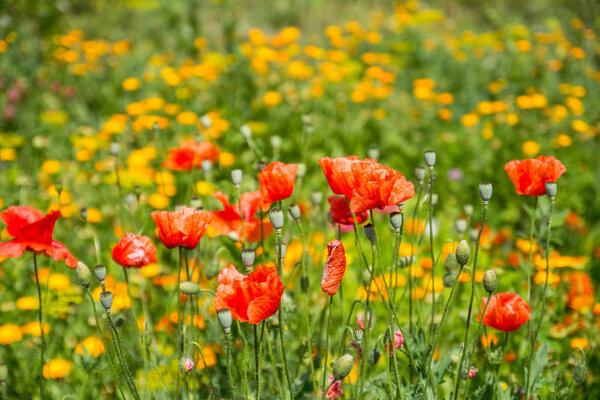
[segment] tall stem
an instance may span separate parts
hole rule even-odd
[[[429,214],[428,218],[429,232],[429,240],[430,252],[432,267],[432,277],[431,281],[432,287],[432,299],[431,318],[430,335],[433,336],[435,317],[435,306],[436,302],[435,295],[435,268],[436,264],[434,256],[433,241],[433,167],[430,167],[428,176],[429,184],[428,192]]]
[[[37,260],[37,254],[33,251],[33,259],[36,282],[38,297],[39,306],[38,309],[38,319],[41,335],[40,367],[40,395],[41,399],[45,399],[45,380],[43,375],[43,371],[45,363],[45,351],[46,347],[44,330],[42,325],[43,317],[41,288],[40,287],[38,271]]]
[[[253,327],[255,354],[255,380],[257,396],[257,400],[260,399],[260,352],[259,347],[262,346],[262,339],[259,345],[257,327],[256,323]],[[264,321],[262,323],[264,326]]]
[[[333,301],[333,296],[330,296],[329,301],[327,305],[328,318],[326,328],[326,335],[325,354],[322,371],[322,400],[326,399],[325,398],[326,390],[325,383],[326,385],[326,372],[329,348],[329,339],[331,322],[332,318],[331,305]]]
[[[413,285],[413,276],[412,269],[413,261],[416,256],[416,248],[414,250],[416,233],[418,233],[419,227],[419,223],[416,222],[417,211],[419,210],[422,196],[423,192],[423,185],[420,185],[417,198],[417,202],[413,211],[412,219],[411,234],[411,251],[408,269],[409,291],[409,328],[411,335],[413,331],[413,320],[412,316],[413,312],[413,303],[412,299]],[[413,258],[414,253],[415,257]]]
[[[140,400],[140,398],[132,376],[127,365],[121,346],[120,336],[113,321],[109,310],[106,311],[107,318],[113,339],[114,344],[119,363],[121,367],[123,374],[124,379],[131,393],[135,400]]]
[[[232,399],[236,399],[235,390],[235,386],[231,369],[231,361],[232,357],[231,350],[231,336],[230,331],[225,332],[225,337],[227,356],[226,364],[227,369],[228,379],[229,381],[232,398]]]
[[[287,362],[286,348],[284,335],[283,316],[283,312],[281,302],[278,311],[278,320],[279,324],[278,327],[280,339],[280,347],[282,355],[283,367],[288,388],[290,396],[290,400],[294,398],[293,393],[293,388],[288,369]],[[283,282],[282,249],[282,235],[281,230],[276,231],[277,243],[277,250],[276,254],[277,262],[277,267],[278,273],[282,282]]]
[[[472,342],[472,346],[475,347],[476,342],[480,335],[481,330],[483,323],[483,316],[485,315],[486,311],[491,299],[492,295],[490,294],[485,303],[478,326],[475,337]],[[472,351],[469,356],[467,364],[467,368],[470,368],[473,354]],[[486,355],[490,361],[489,345],[489,341],[486,346]],[[468,380],[465,389],[465,396],[468,396],[468,391],[470,380]],[[486,339],[487,341],[487,334]],[[495,375],[494,377],[495,380]],[[494,373],[495,374],[495,370]]]

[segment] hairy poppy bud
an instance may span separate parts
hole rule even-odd
[[[364,333],[364,329],[363,329],[360,327],[356,327],[353,332],[355,340],[360,343],[362,340]]]
[[[393,228],[397,233],[401,230],[403,222],[403,217],[401,213],[399,212],[394,212],[390,214],[390,222]]]
[[[446,271],[453,271],[457,269],[458,265],[455,254],[450,253],[446,258],[444,265]]]
[[[557,184],[554,182],[546,182],[545,187],[546,193],[551,200],[554,200],[555,197],[557,192]]]
[[[374,226],[370,223],[364,226],[364,231],[365,235],[370,242],[373,247],[376,243],[376,232]]]
[[[415,169],[415,175],[420,185],[421,184],[422,184],[424,180],[425,176],[425,168],[421,166],[417,166]]]
[[[202,169],[205,174],[209,174],[212,169],[212,162],[209,160],[203,160],[201,165]]]
[[[202,115],[204,116],[200,117],[200,122],[201,126],[205,129],[208,129],[212,126],[212,122],[209,116],[207,115]]]
[[[189,373],[193,368],[194,367],[194,363],[192,359],[186,356],[182,356],[180,360],[179,365],[180,372],[183,374]]]
[[[333,364],[333,374],[335,380],[343,380],[351,371],[354,364],[354,357],[349,354],[344,354],[337,359]]]
[[[371,349],[368,353],[367,361],[370,366],[372,366],[376,365],[377,361],[378,361],[380,356],[380,352],[378,350],[374,349],[372,351]]]
[[[443,285],[445,288],[449,288],[453,287],[455,283],[458,276],[458,272],[454,270],[453,270],[446,272],[443,277]]]
[[[498,279],[497,280],[497,275],[494,271],[490,269],[485,272],[483,279],[483,284],[484,288],[488,294],[490,294],[494,293],[497,287]]]
[[[113,294],[109,291],[104,291],[100,293],[100,301],[102,305],[109,314],[112,306],[113,298]]]
[[[219,323],[226,333],[228,333],[229,332],[231,327],[232,321],[231,313],[229,309],[221,309],[216,311],[217,315],[217,318]]]
[[[202,200],[198,197],[193,197],[190,199],[190,203],[191,207],[201,210],[203,208],[202,204]]]
[[[252,133],[251,128],[247,125],[245,124],[240,127],[240,132],[244,139],[246,140],[250,140],[252,137]]]
[[[458,244],[456,250],[455,249],[456,260],[460,266],[463,266],[467,264],[469,260],[470,256],[470,249],[468,244],[466,240],[461,240]]]
[[[474,210],[473,205],[469,204],[465,204],[463,207],[463,210],[465,214],[469,217],[472,215]]]
[[[242,181],[242,175],[243,177],[242,170],[240,169],[235,169],[231,171],[231,176],[233,184],[237,187],[239,187]]]
[[[574,368],[572,377],[573,377],[574,382],[580,385],[584,383],[586,381],[587,373],[586,363],[585,360],[583,360]]]
[[[85,207],[84,207],[80,209],[80,216],[83,221],[87,222],[88,214],[88,209]]]
[[[79,261],[76,268],[76,272],[81,286],[85,288],[89,287],[91,283],[91,272],[89,268],[83,262]]]
[[[296,221],[299,221],[301,216],[301,212],[300,208],[297,204],[293,203],[295,204],[291,204],[288,208],[289,215]]]
[[[200,289],[199,285],[193,282],[189,281],[185,281],[180,283],[180,290],[185,294],[191,296],[199,293]]]
[[[429,150],[425,152],[424,155],[425,162],[430,169],[433,168],[436,162],[436,155],[435,151],[431,150]]]
[[[246,248],[242,250],[241,254],[242,262],[246,269],[249,270],[253,265],[255,258],[255,250],[250,248]]]
[[[377,160],[379,158],[380,154],[379,149],[375,147],[370,147],[367,151],[367,156],[368,158]]]
[[[323,197],[323,196],[322,192],[318,191],[315,191],[311,193],[311,199],[313,203],[317,206],[318,206],[322,203]]]
[[[117,142],[111,142],[110,145],[109,150],[111,155],[116,156],[120,153],[120,144]]]
[[[466,220],[461,218],[462,219],[457,219],[455,222],[455,227],[456,231],[460,234],[462,234],[467,231],[466,230],[468,226],[466,225],[468,225]]]
[[[276,208],[275,208],[270,211],[269,215],[270,221],[274,229],[275,229],[279,232],[280,232],[283,226],[284,222],[284,218],[283,213],[280,209]]]
[[[485,204],[487,204],[489,200],[490,200],[492,196],[493,190],[492,184],[489,182],[483,182],[479,184],[479,192],[480,196],[484,203]]]
[[[104,281],[106,277],[107,273],[106,268],[105,266],[100,264],[101,265],[96,265],[94,268],[94,273],[97,279],[100,281],[101,285],[104,285]]]

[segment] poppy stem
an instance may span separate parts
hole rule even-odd
[[[431,292],[432,298],[431,318],[430,333],[430,337],[433,337],[434,328],[435,320],[435,306],[436,302],[435,283],[435,273],[436,261],[434,256],[433,241],[433,183],[434,185],[433,176],[433,166],[429,167],[428,180],[429,181],[428,190],[429,216],[428,214],[429,238],[430,254],[431,258],[432,268],[432,274],[431,282],[432,288]]]
[[[247,240],[246,239],[246,235],[244,223],[244,217],[242,209],[241,200],[240,188],[239,185],[236,185],[236,195],[238,204],[239,214],[241,222],[242,232],[242,248],[244,248],[244,246]],[[262,220],[261,223],[262,225]]]
[[[257,326],[256,323],[253,327],[254,342],[255,358],[255,381],[256,387],[257,399],[260,399],[260,352],[258,347],[262,345],[262,341],[259,345],[258,338]]]
[[[41,399],[45,399],[45,382],[43,374],[43,371],[45,363],[45,348],[46,350],[45,336],[42,322],[43,322],[42,298],[40,285],[39,280],[38,268],[37,263],[37,256],[36,252],[33,252],[33,259],[36,282],[37,289],[38,295],[38,320],[41,334],[40,369],[40,395]]]
[[[115,326],[113,321],[109,310],[107,310],[106,314],[109,325],[113,339],[114,345],[119,363],[121,367],[124,379],[131,393],[135,400],[140,400],[140,397],[138,393],[132,376],[127,365],[123,352],[121,345],[121,340],[118,331]]]
[[[368,355],[368,345],[370,328],[372,320],[372,315],[370,311],[370,305],[371,289],[373,281],[375,265],[376,261],[375,254],[375,249],[372,245],[372,264],[370,267],[370,273],[369,284],[366,296],[367,296],[365,310],[363,318],[365,329],[363,340],[364,344],[363,353],[363,358],[361,359],[360,372],[360,387],[358,395],[358,399],[362,400],[364,387],[365,377],[365,359]],[[369,268],[368,264],[366,268]]]
[[[532,279],[533,261],[533,252],[535,225],[535,221],[538,203],[538,198],[536,195],[534,198],[534,205],[533,210],[531,216],[530,227],[529,246],[529,257],[527,274],[528,290],[528,300],[529,306],[533,309],[532,287],[533,285]],[[532,322],[531,318],[528,322],[528,338],[530,342],[530,349],[534,348],[533,331],[533,327]],[[529,388],[529,375],[529,371],[525,377],[525,384],[528,391]],[[530,366],[532,362],[532,352],[530,351],[529,357],[527,364]]]
[[[482,218],[480,227],[476,241],[475,252],[473,260],[473,268],[471,274],[471,292],[467,317],[465,334],[463,342],[463,347],[455,379],[456,380],[455,385],[454,399],[456,400],[458,396],[458,392],[463,370],[463,363],[467,348],[468,338],[471,319],[475,290],[475,284],[476,270],[478,258],[481,237],[485,224],[487,215],[488,203],[484,201],[482,209]]]
[[[287,362],[286,348],[284,335],[283,318],[283,310],[282,303],[283,297],[281,298],[279,307],[278,312],[278,320],[279,324],[278,327],[280,339],[280,347],[286,381],[289,389],[290,399],[294,399],[293,392],[293,388],[288,369]],[[277,247],[276,255],[277,261],[277,268],[279,276],[283,284],[283,268],[282,263],[283,259],[282,242],[282,234],[280,229],[276,231]],[[281,201],[279,201],[280,205],[281,207]]]
[[[326,399],[325,398],[326,390],[325,386],[326,382],[326,376],[327,364],[329,348],[329,341],[331,321],[332,319],[331,305],[333,301],[333,296],[330,296],[327,306],[328,318],[326,328],[326,335],[325,354],[322,371],[322,400]]]
[[[412,299],[413,285],[413,262],[416,257],[415,239],[418,232],[420,223],[417,223],[417,213],[420,208],[421,200],[423,192],[423,185],[421,184],[418,191],[417,202],[414,208],[412,217],[411,234],[411,251],[409,263],[408,267],[409,271],[408,275],[409,291],[409,329],[412,336],[413,330],[413,303]],[[418,297],[414,300],[418,302]],[[412,380],[412,371],[411,373],[411,382]]]
[[[243,347],[243,370],[244,390],[245,398],[248,399],[248,388],[247,365],[247,352],[248,354],[247,345],[247,341],[245,336],[242,330],[242,327],[240,323],[236,319],[236,322],[241,339],[242,337]]]
[[[267,350],[269,354],[269,357],[273,371],[273,376],[276,388],[279,395],[283,398],[283,390],[279,378],[278,370],[272,348],[271,343],[271,335],[267,330],[266,338]]]
[[[396,298],[396,291],[398,283],[398,268],[397,263],[399,250],[402,238],[403,228],[403,223],[399,230],[395,234],[394,248],[392,256],[392,262],[389,269],[390,273],[390,280],[393,273],[394,275],[394,281],[392,287],[393,287],[392,292],[393,290],[392,300],[395,304]]]
[[[507,344],[508,346],[509,332],[505,332],[505,336],[504,345],[502,349],[501,357],[497,367],[494,372],[494,398],[495,398],[497,391],[498,387],[497,381],[497,377],[501,371],[502,364],[504,360]]]
[[[476,344],[477,340],[480,336],[482,329],[483,322],[483,318],[485,315],[488,306],[491,300],[492,295],[489,295],[486,301],[481,315],[476,333],[471,345],[474,348]],[[472,351],[469,356],[467,364],[467,369],[471,367],[472,358],[474,353]],[[468,394],[468,390],[471,379],[468,379],[465,388],[465,396],[469,395]],[[487,356],[489,361],[491,357],[489,351],[489,340],[486,347],[485,346]],[[486,338],[487,341],[487,335]]]
[[[207,370],[209,368],[208,367],[203,354],[202,347],[196,342],[191,342],[188,344],[196,346],[198,348],[198,352],[203,363],[204,367],[203,369]],[[217,395],[218,391],[214,385],[209,373],[206,373],[207,377],[213,393],[213,397],[217,399]]]
[[[177,297],[176,301],[177,307],[177,322],[178,320],[177,329],[177,345],[180,357],[183,355],[183,348],[179,344],[181,337],[182,332],[181,325],[182,314],[181,305],[181,297],[180,278],[183,261],[183,247],[179,245],[178,250],[179,260],[177,272]],[[179,395],[179,391],[180,381],[179,377],[180,373],[179,368],[177,368],[176,379],[176,390],[177,398]]]
[[[226,365],[228,377],[232,398],[232,399],[236,399],[235,391],[235,387],[231,367],[231,361],[232,357],[231,350],[231,335],[230,331],[225,331],[225,340],[227,356]],[[202,355],[203,363],[204,359]],[[202,353],[202,350],[199,351]],[[206,368],[206,362],[205,365]]]

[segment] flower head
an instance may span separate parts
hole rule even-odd
[[[545,184],[548,182],[555,182],[560,176],[566,172],[565,166],[558,160],[551,156],[545,156],[541,155],[535,159],[514,160],[507,163],[504,168],[514,185],[518,195],[539,196],[546,194]]]
[[[202,167],[202,162],[207,160],[215,163],[219,159],[220,149],[209,142],[202,142],[198,143],[193,140],[191,140],[184,143],[181,147],[169,149],[169,155],[167,159],[163,164],[164,167],[178,171],[188,171]]]
[[[224,209],[219,211],[212,211],[213,218],[210,225],[220,234],[227,235],[232,232],[236,233],[238,238],[242,238],[245,232],[247,242],[259,242],[261,239],[261,224],[263,237],[264,238],[268,237],[271,233],[273,228],[268,219],[261,221],[255,216],[261,206],[262,202],[260,191],[247,192],[240,195],[241,210],[244,220],[242,229],[242,223],[239,212],[240,208],[240,204],[230,205],[228,196],[218,190],[212,194],[214,198],[218,200],[222,204]]]
[[[391,357],[395,348],[397,350],[401,348],[404,342],[404,338],[401,332],[401,331],[398,330],[394,332],[393,339],[393,343],[391,337],[389,341],[389,342],[386,346],[389,352],[389,356]]]
[[[262,198],[263,206],[290,197],[294,189],[294,183],[296,178],[297,166],[296,164],[285,164],[279,161],[275,161],[263,169],[259,174],[260,193]]]
[[[517,293],[499,293],[491,297],[484,316],[483,317],[483,324],[487,326],[503,332],[511,332],[516,330],[531,318],[531,308]],[[482,298],[482,311],[488,298]]]
[[[322,291],[330,296],[335,295],[340,285],[346,269],[346,262],[345,251],[342,242],[339,240],[331,240],[327,246],[328,254],[326,262],[324,267],[321,284]]]
[[[354,222],[352,214],[349,207],[348,202],[344,196],[329,196],[328,200],[330,207],[330,214],[332,222],[345,225],[353,225]],[[362,211],[356,214],[356,221],[358,225],[364,222],[368,219],[368,214],[366,211]]]
[[[329,399],[336,399],[341,396],[343,395],[343,390],[342,383],[339,379],[334,382],[334,378],[335,379],[333,375],[329,375],[328,380],[330,385],[328,391],[327,389],[326,398]]]
[[[150,238],[145,236],[137,236],[131,233],[126,233],[114,247],[112,251],[112,257],[114,261],[126,268],[139,268],[156,262],[156,249],[150,242]]]
[[[210,213],[200,211],[192,207],[186,207],[172,212],[162,211],[153,211],[151,215],[158,229],[160,239],[163,243],[169,249],[180,246],[191,250],[195,248],[206,230],[212,218]]]

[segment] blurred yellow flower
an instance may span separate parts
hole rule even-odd
[[[167,196],[157,193],[156,193],[149,195],[148,202],[153,208],[158,209],[163,209],[167,208],[170,202]]]
[[[17,156],[17,153],[15,149],[11,148],[4,148],[0,149],[0,161],[4,161],[6,162],[15,160]]]
[[[583,349],[584,349],[588,346],[589,342],[588,339],[584,338],[573,338],[570,343],[570,346],[573,347],[579,347]]]
[[[46,174],[51,175],[58,173],[61,169],[61,165],[60,161],[56,160],[45,160],[41,167],[42,172]]]
[[[124,90],[129,91],[134,91],[140,88],[141,83],[139,79],[134,77],[131,77],[126,79],[122,82],[122,86]]]
[[[233,165],[235,161],[235,157],[232,153],[226,152],[221,152],[219,156],[219,163],[224,167],[229,167]]]
[[[17,300],[16,305],[18,309],[26,311],[27,310],[37,310],[38,308],[38,299],[34,297],[30,296],[23,296]]]
[[[14,324],[6,324],[0,326],[0,345],[8,345],[18,341],[22,340],[23,335],[21,330],[19,326]]]
[[[275,91],[269,91],[264,94],[263,99],[264,105],[268,107],[272,107],[277,105],[282,102],[282,98],[281,94]]]
[[[26,324],[21,327],[21,331],[25,334],[29,334],[33,336],[39,337],[41,336],[41,332],[40,325],[38,321],[33,321]],[[50,331],[50,325],[46,323],[43,323],[43,328],[44,334],[48,334]]]
[[[64,377],[69,374],[72,368],[72,364],[68,361],[64,359],[54,359],[44,365],[43,370],[43,374],[44,378],[49,379],[59,379]]]
[[[523,153],[527,156],[532,156],[538,154],[540,151],[540,146],[537,142],[533,141],[527,141],[522,144],[522,149]]]
[[[197,114],[191,111],[184,111],[180,113],[179,113],[176,118],[177,122],[181,125],[193,125],[197,122],[198,118]]]
[[[90,336],[85,339],[76,346],[75,351],[78,354],[83,356],[84,354],[90,355],[96,358],[105,352],[105,347],[103,341],[99,338],[94,336]]]
[[[479,115],[478,115],[474,113],[468,113],[470,114],[466,114],[461,117],[461,124],[466,127],[471,127],[477,125],[479,121]]]

